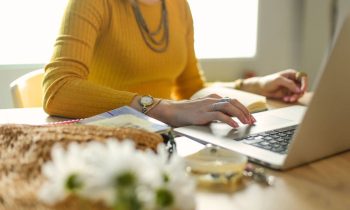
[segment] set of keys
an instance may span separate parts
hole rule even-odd
[[[269,186],[272,186],[275,182],[275,177],[266,173],[265,169],[261,167],[256,167],[249,163],[248,163],[244,171],[243,170],[243,175],[246,177],[252,178],[254,180],[260,183],[265,184]]]
[[[249,163],[248,163],[246,167],[243,171],[242,173],[243,177],[245,177],[251,179],[267,186],[273,186],[273,185],[275,181],[275,177],[266,173],[265,169],[261,167],[256,167]],[[235,177],[239,175],[240,174],[234,173],[221,173],[223,174],[216,173],[210,173],[210,176],[215,180],[222,179],[224,178],[228,184],[234,177]]]

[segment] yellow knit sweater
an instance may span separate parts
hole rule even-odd
[[[155,97],[171,99],[187,99],[196,91],[203,87],[203,81],[201,72],[198,68],[193,45],[193,26],[191,14],[186,0],[166,0],[168,13],[169,27],[169,45],[166,52],[160,53],[155,52],[148,48],[141,35],[132,10],[127,0],[70,0],[64,16],[60,32],[55,44],[52,58],[45,69],[45,76],[43,84],[44,90],[44,108],[48,114],[76,118],[86,117],[107,111],[125,105],[129,105],[136,94],[149,94]],[[160,18],[161,4],[148,5],[140,3],[140,8],[148,26],[153,30],[157,28]]]

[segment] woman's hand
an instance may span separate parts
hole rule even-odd
[[[272,98],[279,99],[285,102],[296,102],[306,91],[308,86],[308,82],[306,74],[303,74],[295,70],[289,69],[273,74],[261,77],[255,77],[244,80],[243,84],[242,89],[247,91],[256,93]]]
[[[256,122],[255,118],[251,115],[245,106],[241,104],[238,100],[229,98],[223,98],[215,94],[213,94],[206,97],[198,99],[192,100],[177,101],[163,100],[147,114],[151,115],[150,116],[160,120],[174,127],[184,126],[189,125],[204,125],[209,123],[213,121],[221,121],[235,128],[239,126],[237,122],[231,118],[236,117],[244,124],[253,124]]]

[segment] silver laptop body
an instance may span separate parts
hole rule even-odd
[[[175,128],[174,132],[204,143],[209,143],[230,149],[248,156],[251,161],[276,169],[287,169],[307,163],[339,153],[350,149],[350,38],[350,18],[348,17],[344,22],[337,35],[330,55],[324,64],[318,75],[316,86],[312,99],[308,107],[300,106],[297,105],[253,114],[257,121],[255,126],[240,125],[239,129],[234,129],[223,123],[212,123],[208,126],[190,126]],[[294,126],[298,126],[288,146],[288,150],[286,154],[274,152],[239,141],[242,137],[267,131],[287,127]]]

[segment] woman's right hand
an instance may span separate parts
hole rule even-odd
[[[191,100],[176,101],[166,100],[162,100],[158,105],[148,112],[148,115],[152,117],[160,120],[174,127],[184,126],[189,125],[204,125],[209,123],[213,121],[221,121],[235,128],[239,126],[237,122],[231,118],[236,116],[243,124],[247,124],[251,125],[256,122],[255,118],[251,115],[247,108],[236,99],[228,98],[223,98],[215,94],[210,95],[202,98]]]

